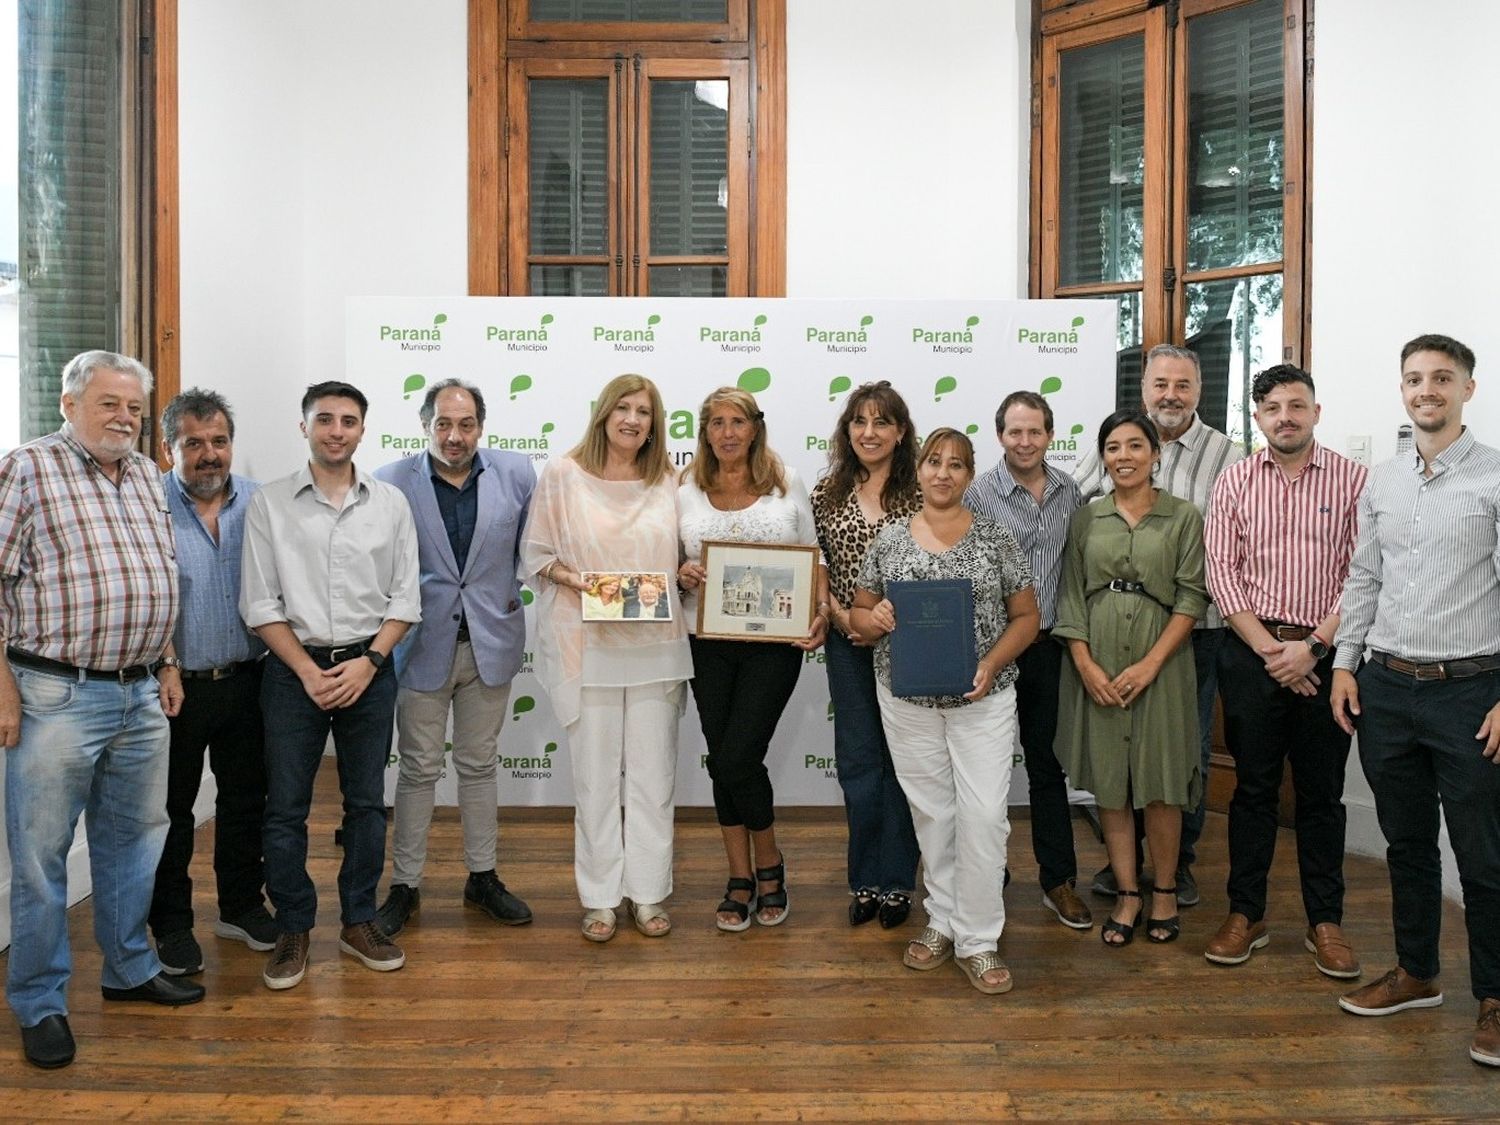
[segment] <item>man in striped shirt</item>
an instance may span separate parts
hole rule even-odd
[[[1341,929],[1344,893],[1343,864],[1346,818],[1342,798],[1350,738],[1334,721],[1328,705],[1340,592],[1355,545],[1357,504],[1368,470],[1315,442],[1314,429],[1320,413],[1311,376],[1293,365],[1278,365],[1257,375],[1251,390],[1256,422],[1268,447],[1224,470],[1214,487],[1205,536],[1208,584],[1231,631],[1220,658],[1226,742],[1235,761],[1236,785],[1229,812],[1229,915],[1204,952],[1209,962],[1238,966],[1269,941],[1265,916],[1267,880],[1275,850],[1279,791],[1285,762],[1291,760],[1296,795],[1295,818],[1301,891],[1308,924],[1304,942],[1320,972],[1334,978],[1358,978],[1360,965]]]
[[[77,355],[62,372],[62,429],[0,457],[0,722],[0,747],[5,748],[6,829],[10,860],[11,941],[5,995],[20,1024],[27,1061],[44,1068],[66,1067],[75,1057],[66,995],[71,969],[66,909],[68,859],[79,815],[85,813],[104,999],[179,1005],[202,1000],[203,987],[167,977],[147,938],[146,922],[155,870],[167,828],[168,715],[180,704],[180,688],[157,683],[152,670],[170,649],[178,602],[172,535],[158,470],[136,447],[151,386],[150,371],[133,359],[101,350]]]
[[[1208,520],[1211,490],[1221,471],[1244,457],[1244,450],[1221,432],[1205,424],[1196,412],[1201,397],[1202,383],[1198,357],[1191,349],[1161,343],[1148,351],[1141,386],[1143,406],[1160,433],[1161,454],[1154,476],[1155,484],[1173,496],[1192,502]],[[1201,768],[1205,795],[1207,791],[1218,661],[1226,633],[1222,616],[1211,602],[1205,615],[1195,626],[1192,636],[1198,692]],[[1191,870],[1204,823],[1205,807],[1201,799],[1196,809],[1184,810],[1182,836],[1175,882],[1179,906],[1195,906],[1201,898]],[[1091,451],[1074,473],[1086,503],[1113,489],[1098,453]],[[1115,895],[1118,886],[1112,870],[1107,866],[1095,875],[1092,889],[1096,894]],[[1143,822],[1137,817],[1138,839],[1144,836]],[[1164,873],[1157,873],[1156,882],[1163,886]]]
[[[1478,443],[1462,421],[1463,407],[1474,392],[1474,352],[1451,337],[1424,334],[1402,348],[1401,384],[1404,406],[1415,428],[1416,450],[1378,466],[1360,503],[1359,538],[1344,591],[1330,705],[1342,728],[1358,734],[1360,756],[1386,842],[1398,965],[1374,983],[1339,999],[1340,1006],[1355,1015],[1376,1016],[1441,1004],[1439,940],[1442,905],[1439,805],[1446,824],[1463,889],[1472,990],[1481,1007],[1469,1057],[1483,1065],[1500,1066],[1500,688],[1500,451]]]
[[[1045,458],[1054,432],[1054,414],[1044,397],[1031,391],[1015,391],[1004,399],[996,415],[997,435],[1004,452],[1000,464],[975,480],[964,496],[965,507],[1009,527],[1025,554],[1035,580],[1042,627],[1038,637],[1019,657],[1016,696],[1019,737],[1027,768],[1033,849],[1043,890],[1042,903],[1065,925],[1078,930],[1092,928],[1092,914],[1075,890],[1077,866],[1066,777],[1054,751],[1063,647],[1049,636],[1055,620],[1061,563],[1070,517],[1080,504],[1079,488],[1068,475],[1048,465]]]

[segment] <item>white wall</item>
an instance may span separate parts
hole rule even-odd
[[[1500,40],[1500,7],[1453,0],[1427,0],[1418,16],[1405,0],[1372,0],[1358,5],[1328,0],[1317,5],[1314,125],[1312,362],[1323,410],[1320,438],[1340,450],[1351,434],[1372,434],[1376,462],[1393,455],[1396,427],[1406,420],[1398,392],[1399,350],[1405,341],[1423,332],[1442,332],[1463,340],[1478,353],[1477,390],[1465,416],[1483,441],[1500,445],[1500,373],[1500,322],[1494,314],[1494,268],[1500,260],[1500,227],[1494,219],[1494,185],[1500,178],[1500,153],[1487,109],[1493,97],[1490,46]],[[1347,793],[1351,849],[1384,854],[1368,784],[1352,758]],[[1457,870],[1444,840],[1445,890],[1458,895]],[[1463,36],[1437,36],[1420,29],[1462,25]]]

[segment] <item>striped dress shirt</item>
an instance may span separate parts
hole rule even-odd
[[[1478,443],[1467,427],[1458,439],[1432,461],[1432,476],[1425,476],[1420,453],[1400,456],[1375,468],[1360,502],[1358,541],[1344,588],[1335,667],[1355,671],[1366,646],[1411,661],[1427,663],[1500,653],[1500,451]]]
[[[21,446],[0,458],[0,627],[8,645],[36,656],[98,671],[113,671],[155,661],[165,653],[177,617],[178,589],[172,530],[158,468],[149,458],[133,452],[124,458],[118,486],[65,428]]]
[[[1003,459],[996,467],[978,477],[964,494],[963,502],[966,507],[1007,527],[1015,537],[1031,568],[1041,617],[1041,629],[1051,629],[1055,622],[1062,559],[1071,515],[1081,504],[1080,488],[1068,475],[1044,463],[1046,480],[1040,505],[1026,486],[1017,482]]]
[[[1168,493],[1195,505],[1208,524],[1212,489],[1220,473],[1228,466],[1245,458],[1244,449],[1195,415],[1188,429],[1177,438],[1163,443],[1160,460],[1153,476],[1154,484]],[[1073,473],[1085,503],[1111,492],[1114,487],[1096,450],[1092,450]],[[1194,628],[1223,628],[1223,617],[1215,605],[1210,604],[1205,615]]]
[[[1336,609],[1356,542],[1358,500],[1369,470],[1314,442],[1307,462],[1296,478],[1289,481],[1268,449],[1228,467],[1215,483],[1205,534],[1208,585],[1224,616],[1247,612],[1260,617],[1314,628]]]

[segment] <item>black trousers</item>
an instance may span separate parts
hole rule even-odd
[[[1500,673],[1492,672],[1461,680],[1418,681],[1368,661],[1358,674],[1362,713],[1357,722],[1361,762],[1375,798],[1378,821],[1386,840],[1398,965],[1414,976],[1427,980],[1440,973],[1439,942],[1442,911],[1442,871],[1439,844],[1439,805],[1456,860],[1463,892],[1473,994],[1476,999],[1500,998],[1500,765],[1482,755],[1483,742],[1474,738],[1490,708],[1500,699]]]
[[[193,805],[199,793],[206,749],[217,785],[214,859],[219,919],[231,920],[263,904],[262,828],[267,788],[262,715],[260,706],[261,672],[259,663],[220,681],[184,679],[184,702],[179,715],[171,719],[167,801],[169,828],[157,873],[149,918],[150,929],[159,937],[193,927],[192,884],[188,871],[194,848]]]
[[[690,637],[694,668],[693,691],[708,752],[707,764],[719,825],[726,827],[742,826],[754,832],[768,829],[774,822],[773,792],[765,761],[774,731],[795,687],[805,655],[790,645],[764,642],[706,640]]]
[[[1331,652],[1314,670],[1320,682],[1315,696],[1302,696],[1280,686],[1266,673],[1263,659],[1230,630],[1220,657],[1219,691],[1223,706],[1226,742],[1235,761],[1236,786],[1229,808],[1228,838],[1230,865],[1227,887],[1230,911],[1245,914],[1252,923],[1264,918],[1268,880],[1277,838],[1278,799],[1285,762],[1291,762],[1296,799],[1295,830],[1303,905],[1309,924],[1341,923],[1345,888],[1343,876],[1346,814],[1342,799],[1350,739],[1335,723],[1329,702],[1333,656]]]
[[[1039,865],[1040,883],[1048,891],[1077,876],[1077,863],[1065,773],[1056,756],[1053,743],[1056,736],[1061,663],[1064,658],[1063,646],[1046,635],[1028,647],[1017,660],[1019,675],[1016,686],[1019,737],[1024,755],[1028,782],[1033,853]]]

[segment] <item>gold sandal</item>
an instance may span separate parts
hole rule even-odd
[[[952,939],[947,937],[930,927],[926,927],[918,936],[910,941],[903,955],[903,963],[906,967],[919,971],[929,971],[940,966],[953,956],[954,946]],[[925,946],[933,955],[927,959],[919,959],[912,956],[911,946]]]
[[[598,908],[589,910],[584,914],[582,922],[582,936],[587,940],[598,943],[609,942],[615,935],[617,921],[615,911],[611,909]],[[592,932],[591,927],[595,925],[603,925],[608,928],[602,932]]]
[[[995,951],[986,950],[969,957],[957,958],[956,963],[975,988],[984,994],[993,995],[1006,993],[1014,987],[1014,980],[1007,967]],[[998,969],[1006,972],[1005,978],[1000,983],[992,983],[984,979],[984,974]]]

